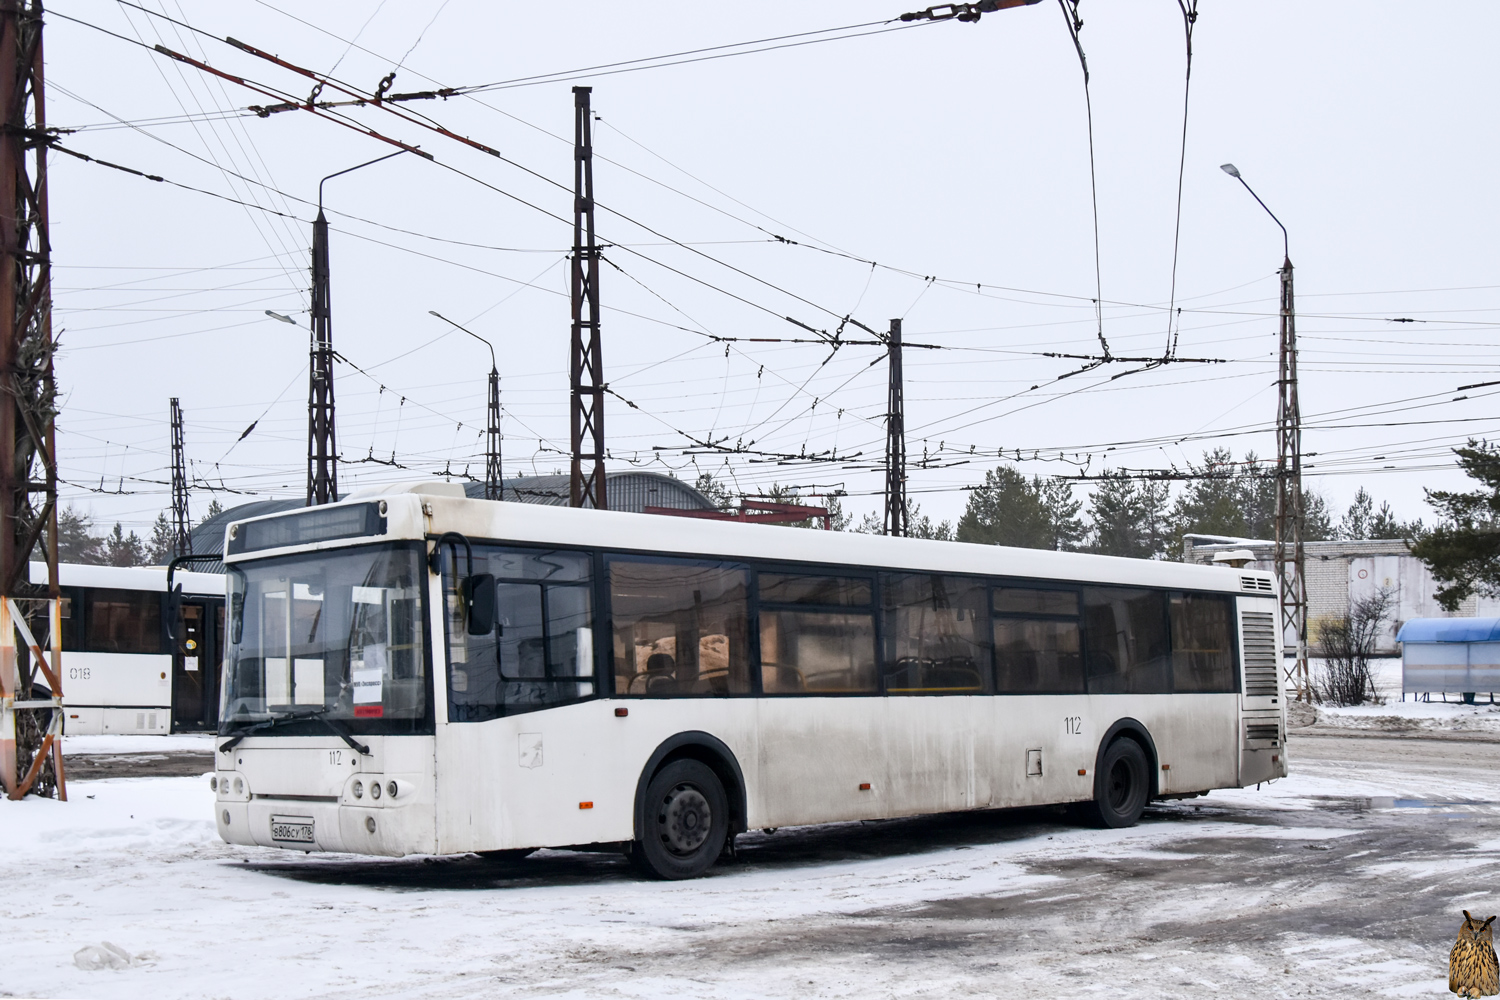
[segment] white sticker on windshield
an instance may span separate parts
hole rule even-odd
[[[324,691],[324,659],[295,658],[293,662],[293,703],[299,705],[323,705],[325,700]]]
[[[265,667],[266,706],[277,705],[285,705],[290,703],[290,679],[288,673],[288,662],[284,657],[266,657],[264,661]]]
[[[384,604],[383,599],[384,589],[376,587],[354,586],[352,590],[352,603],[373,605],[380,606]]]
[[[383,699],[383,670],[368,668],[351,670],[353,703],[357,705],[366,704],[380,704]]]

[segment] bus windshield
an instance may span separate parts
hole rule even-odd
[[[239,564],[229,568],[229,647],[225,670],[221,733],[231,734],[248,724],[280,716],[320,716],[352,731],[367,733],[409,733],[429,723],[423,608],[427,569],[417,546],[393,545],[320,552]],[[267,735],[328,731],[314,718],[262,730]]]

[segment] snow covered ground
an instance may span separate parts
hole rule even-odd
[[[1500,734],[1500,704],[1491,704],[1489,692],[1478,694],[1475,705],[1465,705],[1458,694],[1449,694],[1446,701],[1434,693],[1429,701],[1415,701],[1416,695],[1407,695],[1403,701],[1401,662],[1400,658],[1382,658],[1371,661],[1371,671],[1376,690],[1383,703],[1348,707],[1321,705],[1316,706],[1319,725],[1350,729],[1397,732],[1455,732]],[[1312,659],[1309,665],[1315,677],[1322,667],[1322,660]]]
[[[0,996],[153,998],[494,997],[1099,997],[1369,995],[1446,995],[1446,953],[1462,909],[1500,911],[1500,813],[1496,745],[1306,737],[1290,747],[1295,776],[1271,785],[1153,808],[1141,826],[1123,831],[1080,830],[1051,812],[991,813],[756,833],[743,837],[741,860],[688,884],[646,882],[616,857],[547,852],[510,864],[467,858],[367,859],[228,847],[215,836],[206,777],[133,778],[75,782],[71,801],[0,802],[0,842],[5,845],[7,945]]]

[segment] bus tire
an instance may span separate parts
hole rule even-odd
[[[1139,820],[1149,800],[1151,788],[1150,762],[1146,752],[1135,739],[1123,736],[1114,740],[1105,750],[1096,773],[1094,801],[1085,805],[1084,812],[1091,824],[1104,828],[1121,828],[1135,825]]]
[[[647,784],[640,814],[644,822],[633,851],[634,860],[648,875],[665,880],[679,880],[700,876],[712,866],[722,851],[729,832],[729,808],[727,796],[719,779],[707,765],[692,759],[678,759],[664,766]]]

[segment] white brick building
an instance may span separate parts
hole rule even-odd
[[[1394,638],[1402,623],[1412,618],[1500,616],[1500,600],[1470,597],[1452,614],[1440,608],[1434,596],[1438,586],[1425,565],[1409,553],[1406,541],[1396,540],[1305,542],[1305,567],[1309,604],[1309,639],[1315,643],[1319,619],[1345,615],[1351,599],[1374,593],[1380,587],[1390,587],[1394,593],[1393,620],[1382,635],[1377,654],[1396,655],[1399,651]],[[1215,553],[1244,549],[1256,554],[1252,567],[1273,573],[1274,542],[1268,540],[1234,539],[1219,536],[1189,535],[1184,538],[1184,561],[1212,565]]]

